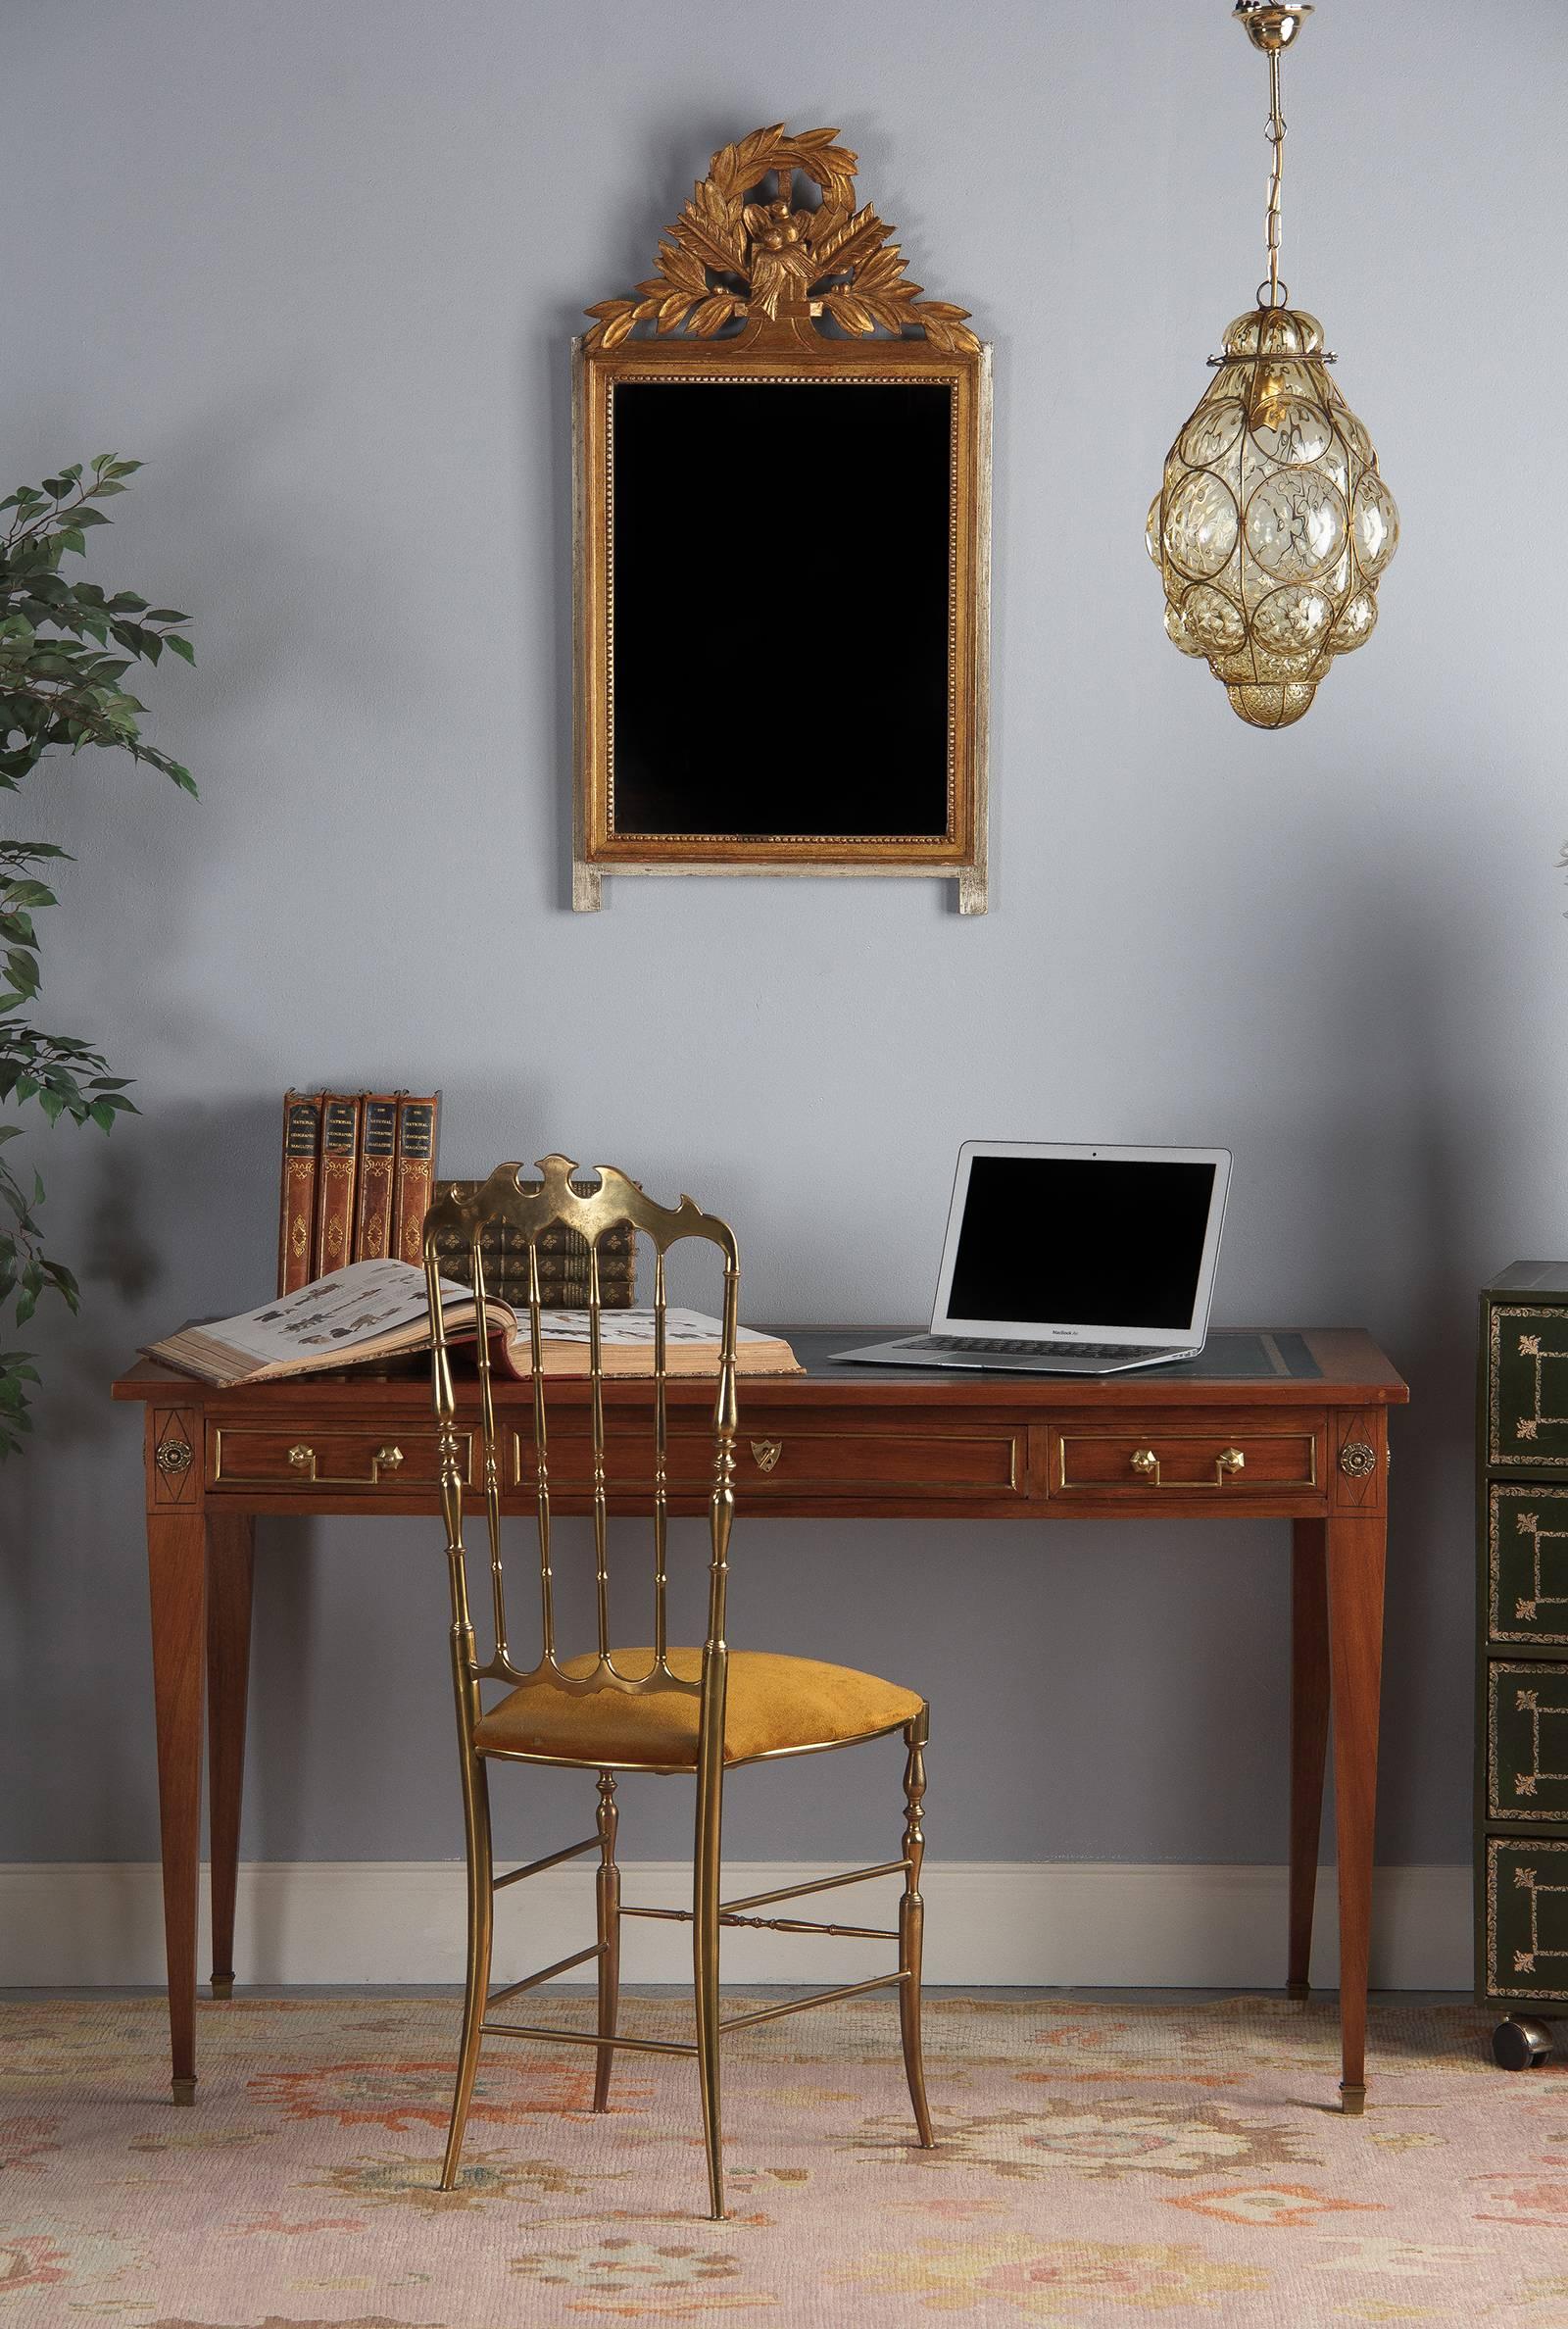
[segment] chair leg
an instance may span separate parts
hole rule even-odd
[[[481,1759],[468,1753],[464,1761],[464,1794],[468,1888],[467,1950],[466,1992],[459,2063],[440,2187],[451,2191],[456,2181],[469,2105],[479,2058],[481,2031],[489,1986],[493,1923],[493,1868],[487,1770]]]
[[[698,2060],[711,2220],[724,2219],[719,2073],[720,1805],[721,1769],[716,1751],[698,1775],[694,1903],[694,1967]]]
[[[925,1789],[924,1750],[928,1733],[928,1710],[924,1710],[905,1730],[908,1748],[905,1778],[906,1819],[903,1847],[908,1865],[899,1912],[900,1967],[905,1976],[899,1988],[902,2044],[908,2088],[920,2147],[933,2148],[934,2140],[925,2088],[921,2026],[921,1979],[923,1929],[923,1902],[919,1887],[924,1846],[922,1806]]]
[[[596,1879],[598,1957],[598,2031],[601,2036],[614,2036],[617,2025],[619,1971],[620,1911],[620,1877],[614,1855],[619,1814],[614,1800],[616,1783],[611,1770],[601,1770],[597,1784],[600,1802],[597,1819],[601,1858]],[[609,2047],[599,2048],[593,2103],[594,2112],[606,2112],[614,2051]]]

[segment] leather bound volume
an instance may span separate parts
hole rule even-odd
[[[320,1277],[345,1266],[353,1258],[352,1244],[355,1215],[355,1196],[363,1097],[328,1094],[324,1096],[313,1276]]]
[[[585,1241],[574,1231],[561,1237],[549,1229],[537,1238],[541,1265],[587,1276],[588,1253]],[[633,1241],[629,1231],[618,1225],[605,1229],[597,1243],[602,1276],[632,1271],[635,1260]],[[527,1240],[513,1228],[492,1224],[481,1233],[480,1249],[486,1258],[495,1257],[526,1264]],[[442,1254],[466,1254],[467,1242],[458,1230],[437,1231],[436,1250]],[[442,1187],[466,1193],[472,1184],[449,1181],[443,1176]]]
[[[315,1215],[323,1094],[304,1094],[291,1091],[284,1096],[277,1292],[283,1295],[310,1281],[313,1271]]]
[[[354,1261],[381,1260],[391,1254],[394,1190],[396,1171],[399,1094],[368,1094],[364,1101],[352,1257]]]
[[[586,1309],[589,1298],[589,1254],[583,1238],[563,1223],[546,1228],[537,1241],[541,1306],[546,1309]],[[515,1310],[526,1311],[528,1300],[528,1263],[526,1241],[514,1230],[493,1223],[481,1235],[480,1248],[485,1266],[487,1291]],[[628,1222],[609,1227],[598,1241],[601,1305],[607,1310],[628,1310],[636,1305],[637,1257],[635,1232]],[[438,1232],[437,1250],[443,1274],[466,1285],[470,1280],[467,1247],[459,1232]],[[443,1186],[469,1197],[483,1184],[478,1181],[443,1181]],[[590,1194],[593,1182],[572,1183],[579,1194]],[[539,1186],[525,1179],[523,1189]]]
[[[546,1310],[588,1308],[589,1284],[586,1266],[580,1271],[560,1269],[541,1254],[539,1268],[540,1304]],[[526,1310],[529,1297],[527,1258],[483,1256],[487,1293],[518,1311]],[[600,1297],[604,1310],[625,1310],[636,1305],[636,1279],[631,1271],[613,1271],[610,1265],[601,1264]],[[443,1252],[438,1263],[443,1275],[465,1285],[472,1283],[466,1248],[458,1253]]]
[[[399,1102],[392,1256],[417,1266],[423,1261],[422,1236],[423,1217],[433,1198],[439,1094],[423,1097],[402,1097]]]
[[[578,1273],[586,1277],[589,1258],[587,1245],[577,1232],[558,1222],[545,1229],[538,1240],[541,1263],[552,1259],[565,1271]],[[628,1223],[606,1228],[597,1243],[602,1281],[617,1267],[635,1269],[636,1248],[635,1234]],[[590,1194],[590,1185],[585,1183],[579,1194]]]

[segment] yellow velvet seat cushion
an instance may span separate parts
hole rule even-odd
[[[548,1675],[530,1679],[495,1706],[475,1726],[474,1743],[481,1750],[520,1752],[598,1762],[696,1767],[700,1698],[664,1688],[635,1695],[609,1688],[580,1694],[564,1691]],[[786,1655],[734,1651],[728,1657],[724,1761],[731,1763],[791,1748],[848,1741],[905,1724],[922,1710],[921,1695],[852,1668]],[[654,1652],[648,1647],[612,1651],[612,1662],[621,1673],[636,1677],[651,1671]],[[667,1654],[670,1668],[682,1681],[700,1678],[702,1654],[699,1649],[674,1649]],[[561,1660],[563,1672],[578,1678],[592,1672],[597,1661],[591,1654]]]

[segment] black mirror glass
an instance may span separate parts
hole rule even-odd
[[[618,379],[611,392],[612,834],[616,836],[732,835],[749,838],[947,838],[951,823],[955,388],[947,381],[740,379]]]

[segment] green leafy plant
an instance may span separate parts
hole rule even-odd
[[[124,590],[111,593],[61,570],[66,555],[85,556],[87,532],[111,521],[98,504],[120,494],[141,464],[106,453],[0,500],[7,529],[0,539],[0,789],[16,791],[48,752],[92,746],[122,750],[161,770],[188,793],[197,790],[186,768],[142,739],[138,723],[145,708],[122,683],[134,662],[159,663],[165,648],[191,664],[195,653],[180,627],[190,619]],[[133,1104],[100,1053],[78,1038],[46,1034],[27,1015],[41,985],[33,913],[59,901],[36,869],[69,854],[49,842],[0,840],[0,1104],[9,1112],[33,1103],[53,1126],[62,1116],[107,1131]],[[74,1313],[80,1293],[71,1270],[45,1253],[37,1217],[45,1187],[35,1170],[28,1186],[12,1167],[10,1144],[22,1136],[24,1126],[0,1116],[0,1307],[23,1328],[44,1295],[54,1293]],[[39,1380],[28,1352],[0,1348],[0,1460],[17,1452],[29,1425],[29,1387]]]

